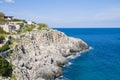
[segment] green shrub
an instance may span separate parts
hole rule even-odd
[[[48,25],[43,23],[39,23],[38,26],[38,28],[36,29],[41,30],[43,28],[47,28],[48,26]]]
[[[32,31],[34,27],[35,26],[30,25],[29,26],[26,30],[28,31]]]
[[[5,22],[6,20],[4,18],[5,14],[1,12],[0,13],[0,22]]]
[[[4,13],[0,12],[0,17],[4,17],[6,15]]]
[[[26,20],[18,19],[13,19],[10,21],[16,22],[20,22],[21,21],[25,23],[26,23]]]
[[[35,27],[36,26],[32,24],[30,25],[26,28],[26,31],[30,31],[29,32],[33,30]]]
[[[9,62],[3,58],[1,56],[0,59],[0,76],[7,77],[11,77],[12,75],[12,70],[13,72],[12,68],[12,64],[9,64]]]
[[[0,22],[5,22],[7,21],[3,18],[5,17],[0,17]]]
[[[4,42],[2,41],[6,39],[2,36],[0,36],[0,44]]]
[[[15,42],[15,38],[14,38],[10,36],[7,38],[9,39],[8,42],[9,45],[14,43]]]
[[[4,28],[0,27],[0,33],[5,34],[7,33],[2,29]]]
[[[33,24],[29,25],[25,25],[25,26],[20,28],[19,31],[19,33],[23,33],[29,31],[29,32],[32,31],[35,27],[35,25]]]
[[[0,48],[0,52],[3,52],[10,49],[9,46],[9,44],[5,44]]]

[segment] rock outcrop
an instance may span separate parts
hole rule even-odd
[[[65,34],[59,31],[50,29],[50,30],[35,31],[29,32],[28,32],[17,37],[16,38],[18,39],[18,43],[14,49],[12,55],[11,53],[10,59],[9,61],[14,65],[13,68],[13,75],[15,75],[17,79],[18,80],[53,80],[57,77],[61,76],[62,74],[62,69],[61,69],[63,65],[67,63],[67,61],[66,57],[70,56],[71,55],[76,55],[77,52],[83,51],[88,49],[89,47],[85,42],[79,39],[74,38],[66,36]]]

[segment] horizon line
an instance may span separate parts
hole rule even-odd
[[[51,27],[54,28],[120,28],[120,27]]]

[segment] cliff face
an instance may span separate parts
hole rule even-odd
[[[11,57],[10,62],[14,65],[13,70],[13,75],[15,75],[17,79],[18,80],[54,80],[54,79],[62,74],[62,70],[61,67],[67,62],[66,57],[70,56],[71,55],[75,55],[77,52],[82,51],[83,51],[89,48],[89,47],[86,43],[79,39],[74,38],[66,36],[65,34],[59,31],[50,29],[51,30],[45,30],[39,31],[41,32],[35,31],[29,32],[19,36],[18,38],[19,42],[18,43],[14,49],[12,55],[11,53]]]

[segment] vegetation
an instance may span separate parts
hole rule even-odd
[[[5,44],[1,47],[0,48],[0,52],[3,52],[10,49],[9,44]]]
[[[2,17],[0,17],[0,22],[6,22],[6,20]]]
[[[19,33],[23,33],[28,31],[28,32],[32,31],[35,27],[35,25],[33,24],[29,25],[25,25],[25,26],[20,28]]]
[[[8,37],[11,44],[15,41],[15,38],[14,38],[10,36]]]
[[[5,22],[6,20],[4,18],[5,14],[1,12],[0,13],[0,22]]]
[[[13,19],[10,21],[15,22],[19,22],[21,21],[25,23],[27,22],[25,20],[17,19]]]
[[[6,60],[4,58],[0,57],[0,76],[7,77],[11,77],[12,75],[12,64],[11,64]]]
[[[0,17],[4,17],[6,15],[4,13],[0,12]]]
[[[32,24],[30,25],[29,26],[26,30],[26,31],[30,31],[29,32],[33,30],[35,27],[36,26]]]
[[[4,42],[2,41],[6,39],[2,36],[0,36],[0,44]]]
[[[13,23],[14,22],[22,21],[20,19],[12,19]]]
[[[48,26],[48,25],[43,23],[39,23],[38,26],[38,28],[36,29],[41,30],[43,28],[47,28]]]
[[[5,34],[7,33],[2,29],[4,28],[0,27],[0,33]]]
[[[17,79],[15,75],[12,75],[12,80],[17,80]]]
[[[23,33],[28,31],[28,32],[32,31],[35,27],[37,25],[33,24],[28,25],[30,24],[24,24],[27,23],[26,20],[24,20],[15,18],[11,20],[8,21],[11,22],[20,22],[20,21],[24,23],[15,23],[18,24],[22,27],[18,30],[16,31],[19,33]],[[39,30],[43,29],[47,29],[48,25],[43,23],[39,23],[38,26],[37,30],[38,29]],[[4,18],[5,14],[1,12],[0,13],[0,22],[5,22],[6,20]],[[3,37],[3,33],[5,38],[6,36],[7,35],[5,31],[0,27],[0,36],[2,34]]]
[[[5,14],[1,12],[0,13],[0,22],[6,22],[6,20],[4,18]],[[17,22],[21,21],[25,23],[26,23],[26,20],[16,19],[11,19],[13,20],[8,20],[12,22]]]
[[[3,36],[5,38],[7,35],[8,37],[8,33],[7,33],[3,30],[4,29],[0,27],[0,36]]]

